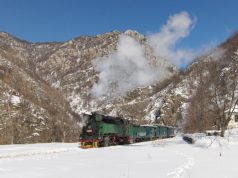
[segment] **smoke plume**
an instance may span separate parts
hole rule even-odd
[[[150,60],[146,58],[145,53],[145,48],[138,41],[131,37],[124,34],[119,36],[119,41],[117,51],[109,56],[96,59],[93,62],[94,69],[99,73],[99,81],[93,87],[91,92],[94,97],[98,97],[104,95],[110,96],[112,97],[125,95],[128,91],[131,91],[141,86],[147,86],[153,84],[166,78],[166,76],[169,74],[166,68],[159,65],[152,65]],[[191,60],[193,54],[190,50],[186,50],[174,49],[177,42],[184,38],[188,36],[194,24],[195,20],[191,18],[187,12],[181,12],[170,17],[167,23],[161,29],[160,33],[151,34],[147,37],[148,43],[152,48],[155,55],[163,58],[169,61],[178,66],[185,61]]]
[[[126,92],[130,91],[140,86],[146,86],[152,84],[156,81],[164,79],[166,72],[164,68],[160,68],[153,66],[149,63],[149,60],[145,57],[144,50],[140,43],[133,38],[129,36],[125,35],[120,35],[119,40],[117,51],[111,55],[107,57],[100,58],[93,61],[93,65],[95,70],[99,72],[99,79],[98,83],[93,86],[92,90],[92,94],[97,97],[103,95],[109,95],[112,97],[126,94]]]
[[[194,56],[194,52],[192,50],[186,49],[176,49],[176,45],[179,41],[188,36],[190,32],[196,21],[196,19],[191,17],[190,16],[187,12],[181,12],[170,17],[166,24],[162,27],[160,32],[153,34],[152,34],[147,37],[150,45],[151,45],[156,55],[162,57],[167,60],[179,67],[181,67],[181,65],[187,64],[192,60]]]

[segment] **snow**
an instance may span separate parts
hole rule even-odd
[[[238,55],[238,49],[235,53],[234,51],[234,54]]]
[[[232,108],[225,111],[225,112],[229,112],[232,111],[234,113],[238,113],[238,105],[236,106],[234,107],[236,108]]]
[[[20,98],[19,96],[12,95],[10,99],[10,102],[15,106],[17,106],[21,103]]]
[[[86,178],[142,178],[147,177],[170,178],[222,178],[226,177],[233,178],[237,178],[238,136],[238,129],[227,132],[227,138],[213,137],[207,137],[201,134],[195,136],[197,140],[194,144],[188,144],[183,141],[180,136],[170,139],[166,139],[129,145],[116,146],[104,148],[86,149],[80,149],[78,143],[55,143],[39,144],[17,145],[4,145],[0,146],[0,178],[55,178],[75,177]]]
[[[81,113],[83,102],[83,100],[82,100],[80,95],[79,94],[75,94],[73,91],[73,94],[69,97],[68,98],[70,101],[70,105],[73,110],[77,113]]]
[[[80,57],[76,59],[77,64],[78,63],[82,60],[81,59]]]
[[[57,81],[52,83],[52,87],[57,88],[61,87],[60,86],[60,81]]]

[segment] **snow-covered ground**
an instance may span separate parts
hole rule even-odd
[[[238,157],[238,130],[234,130],[225,140],[218,137],[206,137],[198,134],[196,143],[193,146],[186,143],[178,136],[174,138],[141,143],[130,145],[93,149],[83,149],[79,148],[78,143],[69,144],[65,143],[35,144],[23,145],[4,145],[0,146],[0,178],[72,178],[76,177],[85,178],[143,178],[147,177],[154,178],[177,178],[181,177],[186,178],[238,178],[238,172],[237,163]]]

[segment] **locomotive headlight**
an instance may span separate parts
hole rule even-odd
[[[103,138],[100,136],[97,138],[100,140]]]

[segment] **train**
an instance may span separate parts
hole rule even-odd
[[[104,147],[116,145],[129,144],[140,142],[153,140],[161,138],[167,138],[175,136],[175,127],[168,126],[155,124],[153,125],[139,125],[132,123],[128,120],[120,117],[115,117],[103,115],[95,112],[90,114],[84,114],[83,119],[85,121],[82,130],[80,137],[81,148],[91,148]]]

